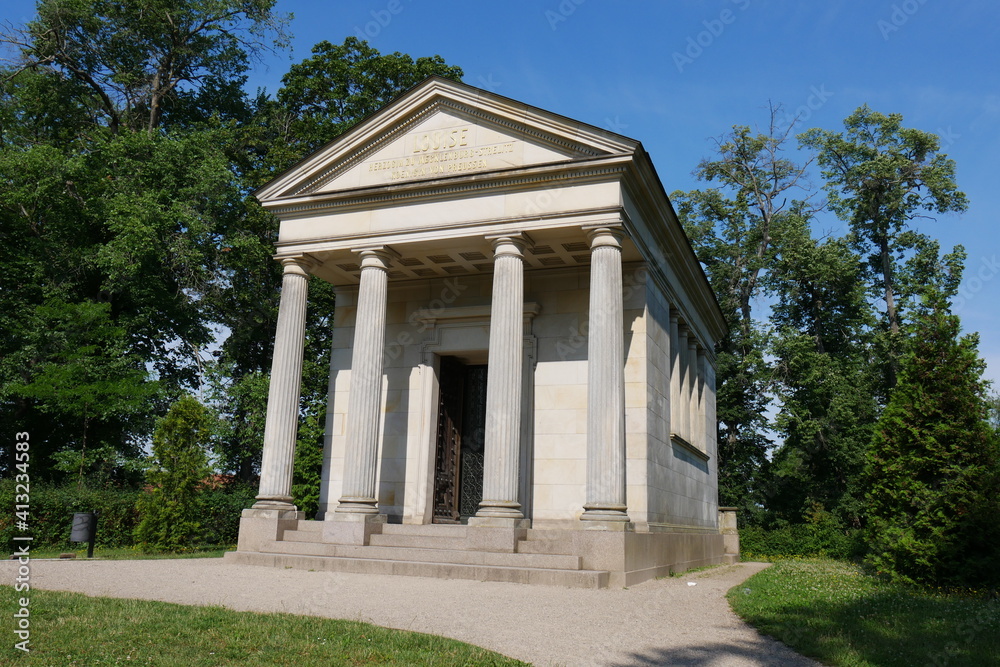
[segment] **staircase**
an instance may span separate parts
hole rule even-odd
[[[467,527],[462,525],[422,525],[384,524],[381,534],[372,534],[367,546],[334,544],[323,541],[321,521],[299,521],[294,530],[285,530],[280,540],[269,541],[259,552],[229,552],[224,557],[232,563],[366,574],[385,574],[549,585],[578,588],[604,588],[608,586],[609,572],[582,569],[582,557],[572,554],[572,542],[563,531],[528,531],[526,540],[519,541],[515,553],[469,550],[466,540]]]

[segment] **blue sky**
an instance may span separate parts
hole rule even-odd
[[[667,192],[700,187],[691,171],[712,152],[713,140],[735,124],[766,125],[769,101],[804,117],[795,130],[819,127],[840,131],[844,118],[864,103],[883,113],[901,112],[906,126],[938,133],[957,166],[958,183],[971,200],[968,213],[918,221],[917,228],[941,240],[943,248],[964,243],[969,255],[958,310],[966,330],[981,333],[980,352],[990,365],[986,375],[1000,384],[1000,235],[997,223],[1000,200],[1000,52],[997,39],[1000,4],[991,1],[891,0],[805,2],[750,0],[675,0],[658,2],[583,0],[487,3],[421,0],[313,2],[278,0],[278,11],[292,13],[293,52],[270,58],[253,72],[249,87],[276,92],[289,65],[308,57],[312,45],[322,40],[340,44],[349,34],[364,38],[383,53],[398,51],[417,57],[438,54],[464,69],[466,83],[639,139],[649,152]],[[33,2],[6,2],[0,16],[19,24],[33,14]],[[819,223],[824,230],[842,232],[842,223],[830,216]]]

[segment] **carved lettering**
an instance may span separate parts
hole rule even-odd
[[[413,136],[414,147],[413,152],[418,153],[453,148],[467,145],[467,135],[469,127],[450,130],[440,130],[427,133],[421,133]]]
[[[494,164],[490,157],[515,153],[518,142],[512,141],[476,146],[469,146],[470,126],[410,134],[405,140],[412,151],[407,157],[367,162],[367,171],[372,174],[385,174],[390,181],[455,174],[498,167],[501,163]]]

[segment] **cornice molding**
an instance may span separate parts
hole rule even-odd
[[[521,189],[542,183],[577,182],[589,180],[600,180],[623,175],[628,168],[627,157],[609,156],[568,163],[553,163],[515,169],[497,170],[398,185],[380,186],[311,195],[306,198],[278,199],[265,202],[264,207],[280,218],[304,213],[351,209],[381,204],[440,198],[493,190]]]

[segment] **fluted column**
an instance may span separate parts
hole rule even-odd
[[[679,403],[677,411],[678,423],[675,433],[685,440],[690,440],[690,375],[691,371],[688,338],[689,333],[686,325],[680,324],[678,331],[678,353],[679,383]]]
[[[699,440],[700,427],[699,422],[700,407],[699,403],[700,397],[698,388],[700,372],[699,363],[698,343],[692,331],[688,341],[689,367],[688,375],[689,393],[689,427],[687,439],[689,443],[701,449],[703,445]]]
[[[669,357],[670,363],[670,432],[674,434],[680,434],[680,392],[681,368],[679,352],[680,348],[679,331],[679,319],[676,308],[671,306],[669,337],[670,341]]]
[[[335,513],[358,514],[378,514],[375,482],[377,453],[379,438],[380,410],[385,342],[387,287],[387,272],[390,262],[390,253],[380,249],[361,250],[361,275],[357,306],[347,418],[347,437],[344,467],[343,492]]]
[[[253,509],[297,510],[292,503],[291,492],[297,431],[304,348],[305,324],[308,290],[308,275],[306,262],[299,258],[281,259],[283,267],[283,277],[272,362],[265,426],[259,490]]]
[[[487,381],[487,409],[485,426],[483,499],[476,514],[477,518],[523,519],[518,498],[521,416],[521,399],[523,368],[523,263],[524,239],[512,236],[505,236],[491,239],[495,253],[490,324]]]
[[[600,228],[589,231],[591,247],[591,266],[588,347],[587,490],[582,520],[627,521],[625,463],[624,336],[621,245],[622,231],[610,228]]]

